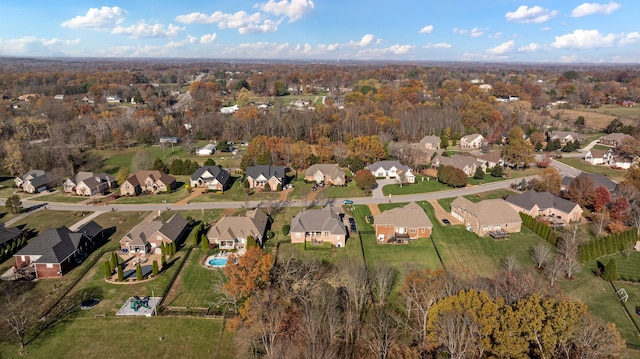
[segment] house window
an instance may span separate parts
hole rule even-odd
[[[51,263],[47,263],[46,266],[46,268],[53,268],[53,264]]]
[[[324,237],[329,237],[329,232],[327,231],[324,232]]]
[[[416,229],[415,228],[411,228],[413,229],[410,229],[411,234],[412,233],[416,233]]]
[[[296,238],[300,238],[301,237],[301,233],[299,232],[296,233]]]

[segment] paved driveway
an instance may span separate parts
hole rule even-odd
[[[372,191],[372,198],[377,199],[381,199],[385,198],[382,189],[385,185],[398,183],[395,179],[378,179],[377,182],[377,186]]]

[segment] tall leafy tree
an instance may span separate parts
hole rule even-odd
[[[508,132],[508,143],[503,147],[502,154],[503,158],[508,165],[515,167],[528,167],[530,163],[534,161],[534,148],[532,144],[524,139],[524,132],[519,126],[515,126]]]

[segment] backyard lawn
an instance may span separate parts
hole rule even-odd
[[[211,269],[205,268],[202,264],[208,255],[214,252],[204,251],[200,248],[194,248],[172,288],[164,304],[168,306],[189,307],[211,307],[216,300],[222,284],[224,275],[222,269]]]
[[[91,197],[85,196],[81,196],[73,195],[63,192],[59,187],[56,192],[38,197],[38,201],[49,202],[77,203],[91,199]]]
[[[582,171],[595,174],[603,174],[609,177],[615,181],[622,181],[624,178],[625,170],[621,170],[613,169],[609,167],[605,166],[597,166],[591,165],[579,158],[564,158],[560,159],[557,159],[558,161],[568,165],[576,168]]]
[[[482,200],[489,199],[495,199],[502,198],[508,195],[519,193],[506,189],[498,189],[500,190],[489,191],[471,195],[463,196],[471,201],[476,203]],[[442,207],[445,211],[450,212],[451,208],[451,203],[458,197],[451,197],[449,198],[442,198],[437,200]]]

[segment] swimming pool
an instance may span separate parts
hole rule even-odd
[[[227,263],[228,259],[229,258],[223,257],[219,258],[215,258],[209,259],[207,263],[208,263],[209,266],[218,267],[225,267]]]

